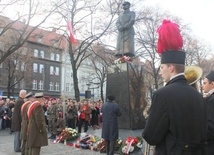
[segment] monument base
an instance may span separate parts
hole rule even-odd
[[[123,63],[121,64],[117,64],[112,66],[108,68],[106,93],[107,95],[111,94],[115,95],[116,99],[116,101],[119,105],[120,109],[122,113],[122,116],[118,118],[119,124],[119,128],[122,129],[129,129],[133,130],[138,129],[143,129],[145,125],[145,119],[143,115],[143,108],[146,101],[145,98],[145,91],[143,79],[143,75],[139,76],[139,66],[134,66],[130,63]]]

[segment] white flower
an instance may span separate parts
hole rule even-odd
[[[134,151],[134,147],[132,146],[130,146],[129,152],[133,152]]]
[[[136,143],[138,144],[136,145],[138,148],[142,148],[143,144],[142,146],[142,143],[138,142],[140,143]]]
[[[118,142],[118,144],[121,144],[122,142],[121,138]]]
[[[122,152],[125,153],[127,148],[127,146],[125,146],[122,148]]]

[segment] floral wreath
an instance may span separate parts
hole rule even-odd
[[[131,57],[125,55],[123,56],[122,57],[115,60],[114,62],[115,64],[119,64],[127,62],[131,62],[132,61]]]
[[[91,150],[98,151],[101,153],[105,153],[106,151],[106,141],[102,138],[96,135],[92,135],[88,134],[82,135],[78,134],[76,130],[71,128],[65,128],[53,143],[65,142],[63,143],[69,146],[73,146],[77,148],[87,149]],[[116,153],[117,151],[124,155],[131,153],[136,150],[137,150],[141,149],[143,145],[143,141],[141,137],[137,137],[133,138],[134,137],[129,137],[124,141],[120,138],[116,141],[115,148]],[[71,143],[68,141],[73,141],[71,140],[77,140],[76,143]]]
[[[76,140],[79,136],[78,132],[77,131],[77,130],[70,128],[67,128],[63,129],[61,133],[54,142],[55,143],[64,142],[65,141],[69,141]]]
[[[128,154],[134,151],[135,150],[141,149],[143,145],[142,143],[143,143],[142,139],[141,137],[131,138],[133,137],[128,137],[124,142],[124,143],[121,148],[121,152],[124,154]]]

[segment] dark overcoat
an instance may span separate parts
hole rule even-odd
[[[41,104],[39,104],[35,106],[32,112],[31,116],[29,120],[28,131],[27,142],[29,147],[39,147],[48,145],[47,131],[46,126],[44,112],[43,108]]]
[[[21,123],[22,119],[21,114],[21,108],[24,103],[24,100],[22,98],[18,97],[18,99],[17,99],[14,107],[14,111],[12,117],[12,125],[11,127],[12,131],[20,131],[21,129]]]
[[[90,114],[92,114],[91,121],[91,125],[99,125],[99,117],[100,111],[98,107],[94,107],[96,108],[92,109],[92,113]]]
[[[207,136],[206,151],[206,155],[214,155],[214,93],[211,94],[211,95],[205,98],[206,102],[207,110]]]
[[[102,112],[103,127],[102,128],[102,138],[104,138],[106,140],[114,141],[118,139],[118,116],[121,116],[122,114],[117,103],[111,102],[108,102],[104,103],[101,110]]]
[[[167,83],[166,86],[160,89],[155,92],[152,99],[152,103],[148,119],[145,128],[143,132],[143,138],[151,145],[156,145],[156,150],[155,155],[204,155],[203,150],[204,143],[205,139],[205,125],[205,111],[204,100],[201,94],[194,88],[190,86],[184,76],[181,75],[174,78]]]

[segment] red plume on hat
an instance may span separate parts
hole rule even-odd
[[[181,50],[183,46],[183,41],[182,37],[180,33],[179,25],[175,23],[174,23],[169,20],[164,19],[161,26],[157,29],[157,33],[159,34],[158,42],[157,47],[158,45],[158,53],[162,54],[164,51],[175,50]]]

